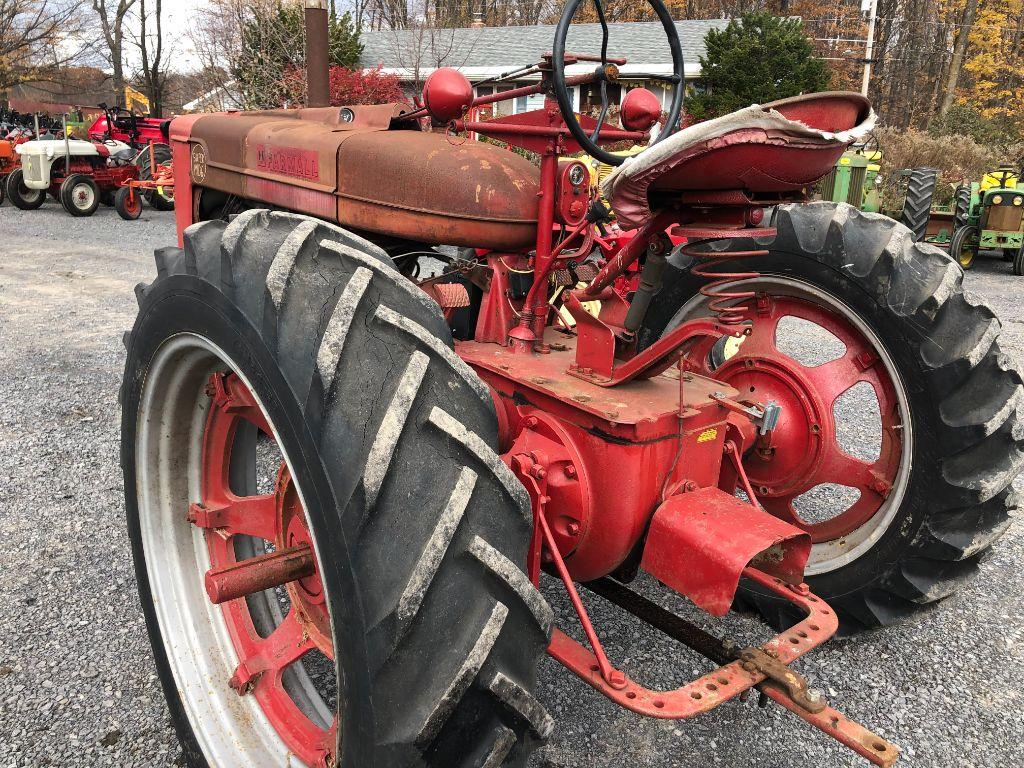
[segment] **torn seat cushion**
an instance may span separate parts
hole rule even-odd
[[[748,193],[778,193],[799,190],[827,173],[848,145],[866,136],[874,126],[875,114],[867,108],[860,123],[847,130],[836,132],[818,129],[786,117],[771,105],[754,105],[724,116],[689,126],[625,161],[602,184],[602,193],[615,213],[620,226],[627,229],[639,227],[652,216],[651,195],[706,190],[742,190]]]

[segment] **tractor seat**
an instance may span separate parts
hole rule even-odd
[[[136,153],[132,148],[127,147],[111,153],[111,158],[120,164],[130,164],[134,161]]]
[[[684,194],[698,200],[701,192],[738,192],[752,200],[763,200],[798,192],[827,174],[849,144],[866,136],[874,127],[875,115],[867,99],[855,93],[831,92],[811,94],[749,107],[715,119],[691,125],[625,161],[604,182],[601,190],[623,228],[638,228],[653,216],[652,210]]]

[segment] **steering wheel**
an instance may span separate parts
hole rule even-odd
[[[565,76],[565,45],[569,29],[576,12],[586,0],[570,0],[564,8],[556,29],[552,57],[552,74],[554,95],[567,128],[573,137],[588,154],[604,163],[615,166],[623,164],[625,158],[612,154],[598,145],[601,130],[609,109],[608,82],[617,77],[617,68],[608,61],[609,30],[601,0],[591,0],[602,28],[601,64],[596,71],[600,84],[601,108],[596,128],[589,135],[583,128],[574,111]],[[672,133],[681,112],[685,93],[684,60],[676,27],[663,0],[647,0],[661,22],[670,47],[673,64],[673,74],[669,76],[652,74],[630,75],[636,77],[673,83],[673,93],[665,128],[651,144],[657,143]]]

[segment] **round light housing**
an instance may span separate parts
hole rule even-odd
[[[1016,206],[1021,206],[1024,202],[1024,197],[1020,196],[1015,196],[1013,199],[1013,205]]]
[[[995,195],[992,199],[992,203],[996,205],[998,205],[1002,203],[1004,198],[1000,195]]]
[[[661,104],[657,96],[645,88],[635,88],[627,93],[620,104],[620,121],[623,128],[630,131],[647,131],[658,121],[661,115]]]
[[[445,123],[463,116],[473,102],[473,87],[467,78],[458,70],[451,68],[441,68],[434,71],[426,80],[423,91],[423,102],[429,113],[439,122]]]

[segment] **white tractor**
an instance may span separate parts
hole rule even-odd
[[[48,191],[73,216],[91,216],[101,202],[112,205],[116,190],[127,180],[138,178],[139,169],[135,162],[137,151],[124,142],[113,140],[98,142],[65,138],[61,140],[34,140],[17,146],[15,151],[21,156],[21,167],[9,174],[6,183],[6,192],[13,205],[24,210],[36,209],[44,203]]]

